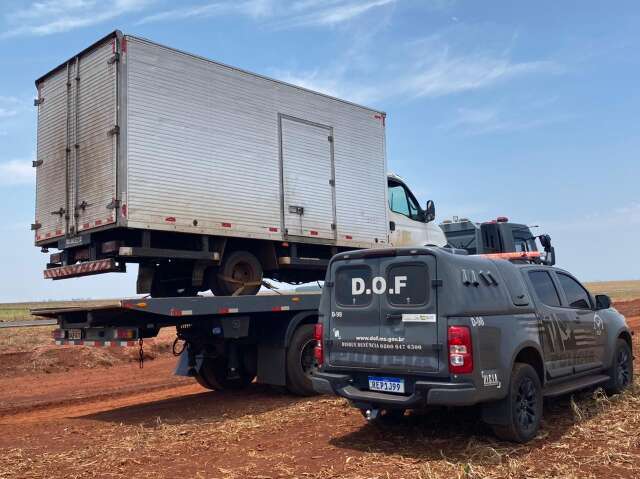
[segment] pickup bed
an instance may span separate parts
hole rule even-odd
[[[529,441],[537,434],[542,414],[542,399],[601,384],[610,393],[620,392],[632,383],[633,365],[631,333],[623,316],[611,307],[609,297],[602,295],[592,296],[568,271],[525,260],[510,261],[476,255],[464,255],[442,248],[366,250],[340,254],[333,258],[328,269],[320,307],[320,321],[316,328],[316,357],[321,366],[312,379],[317,392],[336,394],[346,398],[370,420],[385,422],[401,417],[406,410],[435,405],[446,406],[482,405],[482,417],[501,438],[521,442]]]

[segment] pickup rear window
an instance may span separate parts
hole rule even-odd
[[[391,266],[388,270],[387,277],[387,296],[389,303],[395,306],[410,306],[423,305],[427,302],[429,289],[428,277],[428,273],[426,265],[422,263],[412,264],[400,264]]]
[[[372,296],[371,292],[372,274],[371,269],[365,265],[356,265],[354,266],[344,266],[339,268],[336,273],[335,288],[335,294],[336,302],[342,306],[365,306],[371,303]]]

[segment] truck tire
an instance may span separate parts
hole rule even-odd
[[[622,339],[618,339],[616,343],[612,360],[612,364],[608,372],[610,379],[605,386],[606,392],[611,395],[621,393],[633,383],[633,359],[631,350],[626,341]]]
[[[218,391],[243,389],[252,382],[256,374],[251,365],[243,364],[252,359],[243,357],[243,360],[236,377],[228,378],[228,366],[227,357],[219,356],[215,358],[205,358],[200,368],[196,373],[195,378],[198,383],[205,388]],[[252,355],[253,359],[255,359],[255,355]]]
[[[236,251],[224,257],[222,263],[218,271],[217,277],[217,281],[214,285],[221,295],[233,295],[237,290],[239,295],[255,295],[260,289],[263,276],[263,269],[261,263],[255,255],[247,251]]]
[[[541,382],[534,368],[528,364],[522,363],[516,363],[512,371],[508,395],[504,399],[505,425],[492,425],[494,433],[501,439],[521,443],[527,442],[534,438],[538,433],[543,411],[543,400]]]
[[[311,377],[313,373],[317,368],[317,364],[314,357],[314,348],[316,342],[314,338],[314,324],[303,324],[296,329],[291,339],[286,355],[286,363],[287,389],[292,393],[301,396],[311,396],[317,394],[313,388]]]

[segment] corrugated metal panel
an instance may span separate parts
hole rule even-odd
[[[284,200],[284,222],[286,234],[318,238],[335,239],[335,233],[332,227],[334,220],[333,177],[331,138],[331,128],[284,117],[281,121],[283,186]]]
[[[67,174],[66,147],[69,131],[67,121],[67,112],[70,100],[67,93],[67,85],[68,73],[66,68],[59,70],[38,85],[38,95],[40,102],[38,109],[37,142],[37,160],[42,163],[37,168],[36,191],[36,204],[35,221],[42,226],[34,232],[36,242],[47,240],[51,238],[63,236],[66,228],[65,217],[67,207],[66,178]],[[52,214],[60,210],[63,214]]]
[[[79,82],[77,106],[78,123],[77,148],[77,157],[74,163],[74,202],[78,216],[77,227],[79,231],[102,226],[115,221],[115,211],[106,207],[116,198],[116,147],[117,135],[109,133],[117,123],[116,87],[117,63],[110,61],[113,54],[113,38],[84,54],[79,61]]]
[[[381,116],[374,111],[225,66],[132,37],[127,37],[127,175],[128,222],[129,226],[270,238],[281,238],[281,212],[278,115],[282,114],[333,127],[337,236],[338,244],[373,245],[387,242],[386,171],[384,148],[384,128]],[[326,224],[318,224],[315,229],[326,228]]]
[[[73,235],[76,231],[100,227],[114,221],[114,213],[105,207],[116,195],[116,138],[107,133],[116,125],[116,64],[108,62],[112,55],[112,39],[108,39],[68,61],[66,65],[43,77],[38,83],[39,97],[43,100],[38,108],[38,136],[37,159],[43,161],[37,170],[36,203],[36,222],[42,225],[36,232],[36,243],[67,234]],[[51,212],[63,211],[63,215],[55,215]]]

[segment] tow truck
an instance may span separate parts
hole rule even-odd
[[[298,294],[282,293],[221,297],[210,296],[130,299],[117,300],[110,304],[91,307],[42,308],[31,310],[34,315],[56,319],[60,327],[52,332],[56,345],[78,345],[94,347],[139,347],[142,366],[144,340],[156,336],[162,327],[176,327],[176,339],[173,346],[174,355],[180,356],[175,374],[194,377],[203,387],[214,390],[239,389],[255,380],[260,383],[286,387],[292,393],[304,396],[315,394],[310,379],[315,369],[313,327],[317,321],[320,293],[311,291]]]

